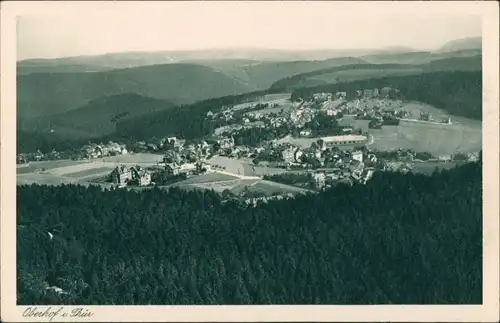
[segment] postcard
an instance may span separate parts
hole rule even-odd
[[[499,7],[497,2],[457,1],[435,2],[351,1],[42,1],[1,3],[1,320],[7,322],[350,322],[490,322],[499,321]]]

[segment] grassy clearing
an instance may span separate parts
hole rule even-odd
[[[409,122],[407,123],[402,123],[398,126],[390,127],[388,126],[381,129],[372,131],[374,138],[373,148],[383,150],[390,150],[398,148],[412,149],[416,151],[427,151],[434,155],[446,155],[453,154],[457,152],[475,152],[481,149],[482,140],[481,131],[461,125],[453,125],[445,126],[432,124],[414,123]]]
[[[286,172],[286,170],[281,168],[265,167],[257,166],[253,166],[249,164],[244,164],[244,172],[245,176],[260,176],[277,174],[281,173]]]
[[[224,171],[235,174],[240,175],[245,175],[244,172],[244,164],[246,163],[240,160],[227,157],[223,156],[212,156],[214,157],[210,158],[207,162],[214,166],[219,165],[217,166],[224,167],[225,167]]]
[[[68,173],[64,175],[65,177],[78,178],[86,177],[94,175],[98,176],[104,173],[109,173],[114,169],[110,167],[99,167],[95,168],[87,169],[71,173]]]
[[[368,121],[364,120],[355,120],[354,117],[344,117],[340,122],[341,125],[351,125],[369,132],[374,136],[374,142],[370,147],[381,150],[391,150],[399,148],[408,149],[412,149],[416,151],[426,151],[436,155],[446,155],[453,154],[457,152],[473,152],[481,150],[482,144],[482,137],[481,122],[461,117],[452,117],[452,125],[446,125],[408,122],[402,121],[399,126],[385,126],[381,129],[376,130],[368,128]],[[417,115],[420,111],[432,113],[438,121],[440,117],[446,116],[445,112],[428,105],[421,104],[417,102],[412,102],[404,105],[403,109],[411,111],[413,115]]]
[[[177,183],[178,185],[199,184],[209,183],[223,181],[227,181],[236,180],[239,178],[238,177],[225,174],[217,173],[211,173],[207,174],[204,174],[199,176],[195,176],[179,182]]]
[[[59,160],[54,161],[49,161],[31,162],[27,165],[18,165],[16,170],[17,174],[31,173],[41,169],[49,170],[63,167],[85,163],[88,161]]]
[[[76,179],[72,178],[67,178],[50,174],[39,174],[30,173],[26,174],[17,174],[16,181],[17,185],[29,185],[35,183],[41,185],[51,185],[72,184],[77,184],[80,182]]]
[[[149,164],[155,164],[163,159],[163,154],[141,153],[131,154],[106,157],[97,159],[100,161],[104,159],[104,162],[117,163],[126,163]]]

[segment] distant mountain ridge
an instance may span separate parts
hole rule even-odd
[[[482,50],[482,38],[480,37],[466,37],[468,38],[464,38],[450,41],[445,44],[436,51],[438,52],[449,52],[465,50]]]
[[[268,61],[272,62],[281,61],[322,60],[341,57],[351,56],[355,57],[375,53],[398,53],[402,52],[415,51],[415,49],[404,47],[391,47],[379,49],[326,49],[304,50],[290,50],[258,48],[245,48],[213,49],[174,51],[140,52],[133,52],[111,53],[96,55],[87,55],[71,57],[40,59],[27,59],[18,61],[17,66],[26,69],[34,66],[75,65],[80,65],[101,66],[105,68],[128,68],[149,65],[199,61],[202,60],[245,60]]]
[[[376,49],[331,49],[295,50],[256,48],[229,48],[190,50],[181,50],[146,52],[129,52],[109,53],[97,55],[87,55],[68,57],[41,59],[27,59],[17,61],[18,72],[24,74],[33,72],[50,71],[51,67],[58,70],[70,71],[71,66],[75,67],[73,72],[81,71],[83,66],[88,66],[96,70],[103,70],[129,68],[141,66],[187,62],[199,64],[195,61],[212,60],[251,60],[263,62],[280,62],[324,60],[342,57],[357,57],[362,59],[367,56],[395,55],[400,54],[426,52],[418,49],[402,46],[391,46],[386,48]],[[481,50],[481,37],[470,37],[450,41],[437,50],[430,52],[439,53],[466,50]]]
[[[133,68],[91,73],[46,73],[23,75],[18,75],[17,82],[18,116],[22,118],[32,118],[61,113],[78,108],[98,98],[113,95],[127,93],[135,93],[154,98],[167,100],[177,104],[182,103],[189,103],[214,97],[249,92],[252,88],[241,81],[227,76],[220,72],[205,66],[190,64],[169,64],[165,65],[146,66]]]

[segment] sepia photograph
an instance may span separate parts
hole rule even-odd
[[[415,318],[437,320],[498,320],[498,157],[498,3],[442,2],[185,1],[19,2],[2,3],[2,153],[2,321],[15,321],[282,321],[371,320],[411,321]]]

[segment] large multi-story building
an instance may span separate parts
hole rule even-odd
[[[329,148],[334,146],[343,145],[364,145],[367,141],[368,140],[367,136],[361,135],[343,135],[339,136],[335,136],[325,137],[321,138],[326,146],[327,147]]]
[[[150,184],[151,182],[151,175],[148,171],[144,169],[139,166],[135,166],[130,168],[132,180],[136,185],[142,186],[146,186]]]
[[[121,185],[126,185],[132,178],[132,174],[131,169],[123,165],[119,165],[121,166],[117,166],[111,173],[110,176],[110,181],[113,183]]]

